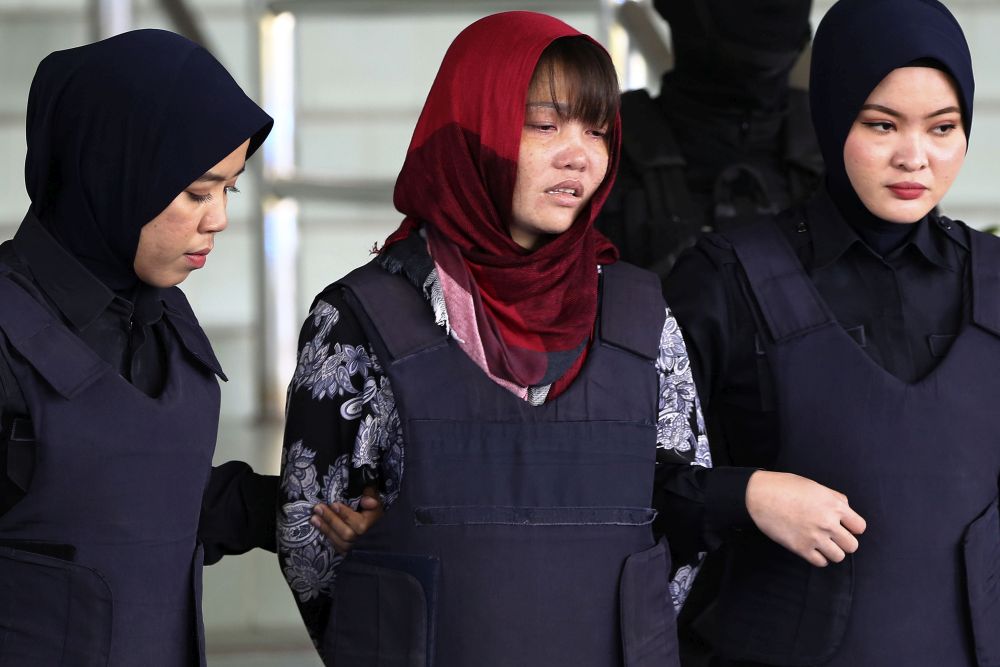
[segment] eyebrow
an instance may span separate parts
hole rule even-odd
[[[868,110],[881,112],[894,117],[900,118],[904,117],[902,113],[891,108],[876,104],[864,104],[861,110]],[[955,106],[950,106],[935,111],[927,115],[926,118],[930,118],[950,113],[961,113],[961,109]]]
[[[561,103],[555,103],[551,102],[527,102],[525,107],[532,108],[547,108],[554,109],[558,111],[565,109],[566,105]]]
[[[223,182],[239,176],[244,173],[246,167],[245,163],[239,171],[230,178],[228,178],[210,171],[206,172],[194,182]]]

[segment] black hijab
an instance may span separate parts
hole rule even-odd
[[[139,285],[133,266],[141,228],[158,214],[185,188],[250,137],[247,158],[260,146],[274,121],[249,99],[219,62],[201,46],[169,31],[148,29],[129,32],[95,43],[50,54],[39,65],[30,89],[27,112],[27,152],[25,175],[32,211],[54,238],[109,288],[120,293]]]
[[[813,45],[810,81],[811,112],[817,136],[827,169],[827,187],[840,212],[858,231],[891,236],[894,229],[903,234],[913,227],[888,223],[870,213],[857,196],[849,180],[844,163],[844,146],[851,128],[871,91],[893,70],[919,61],[937,66],[951,76],[957,87],[966,137],[971,133],[974,89],[971,55],[961,27],[946,7],[936,0],[839,0],[826,14],[818,27]]]
[[[709,101],[715,106],[769,111],[782,108],[787,98],[789,73],[808,41],[810,34],[809,16],[812,0],[654,0],[654,7],[670,24],[675,60],[674,68],[664,76],[671,86],[690,97]]]

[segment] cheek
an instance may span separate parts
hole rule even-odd
[[[176,254],[178,249],[182,246],[186,238],[186,233],[193,223],[182,216],[170,215],[161,215],[143,227],[140,236],[139,250],[148,258],[154,258],[166,255]]]
[[[141,278],[146,278],[146,274],[153,263],[156,254],[154,246],[155,231],[151,228],[155,223],[150,223],[142,228],[134,259],[133,266]]]
[[[844,166],[851,183],[857,189],[865,186],[871,179],[880,154],[879,147],[871,142],[861,140],[852,132],[845,143],[844,152]]]
[[[599,174],[599,180],[602,181],[607,174],[609,163],[609,152],[607,147],[602,140],[594,152],[593,162],[595,174]]]
[[[537,177],[539,170],[538,166],[542,152],[539,148],[529,143],[528,145],[522,145],[522,150],[519,152],[517,170],[517,178],[518,182],[525,182],[533,180]]]
[[[954,180],[964,163],[966,157],[965,142],[958,146],[952,147],[942,153],[938,159],[939,169],[939,176],[945,179],[949,182]]]
[[[135,264],[146,267],[157,262],[159,258],[163,253],[164,237],[162,222],[155,220],[142,228],[136,254]]]
[[[541,171],[538,167],[539,155],[540,151],[531,147],[526,147],[522,145],[522,149],[519,154],[517,166],[514,194],[515,202],[520,198],[527,197],[533,190],[537,188],[537,182]]]
[[[589,179],[591,181],[587,190],[592,194],[598,188],[608,175],[608,169],[610,160],[608,150],[605,143],[601,142],[590,151],[589,160],[591,167]]]

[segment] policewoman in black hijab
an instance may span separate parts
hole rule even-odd
[[[248,159],[265,139],[273,123],[207,50],[179,36],[161,30],[140,30],[46,56],[37,69],[28,100],[26,182],[32,205],[13,239],[0,246],[0,444],[0,665],[102,665],[185,666],[205,663],[200,608],[202,562],[261,546],[273,549],[275,479],[255,475],[245,464],[234,462],[213,470],[222,370],[185,297],[176,285],[206,263],[217,234],[227,228],[226,204]]]
[[[994,408],[1000,377],[1000,240],[935,213],[964,162],[972,123],[974,82],[969,49],[956,18],[937,0],[839,0],[824,17],[814,40],[810,89],[813,118],[827,168],[825,187],[811,203],[740,229],[707,236],[681,258],[666,284],[666,294],[688,340],[696,382],[705,406],[712,446],[734,465],[705,471],[701,498],[689,490],[693,506],[700,502],[705,546],[727,545],[727,564],[711,625],[701,627],[724,665],[783,665],[949,667],[996,665],[1000,651],[1000,521],[996,504],[1000,471],[1000,413]]]

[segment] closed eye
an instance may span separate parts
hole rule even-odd
[[[186,191],[187,196],[193,201],[199,204],[207,203],[213,200],[213,195],[210,193],[202,194]],[[224,194],[237,194],[241,192],[236,186],[225,186],[223,190]]]
[[[188,191],[186,191],[187,196],[193,201],[200,204],[210,202],[213,198],[211,194],[206,194],[202,195]]]
[[[895,126],[893,123],[886,121],[872,121],[868,122],[862,122],[863,125],[872,129],[880,133],[887,133],[893,130]]]

